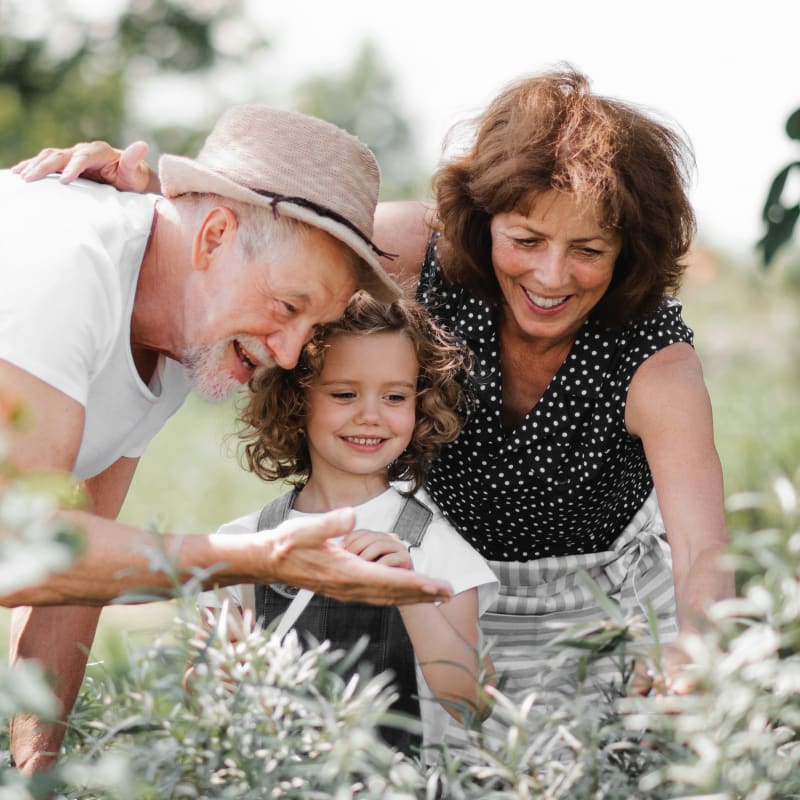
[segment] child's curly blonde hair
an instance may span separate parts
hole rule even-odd
[[[297,486],[306,483],[311,473],[311,464],[305,435],[308,390],[321,373],[331,341],[337,336],[363,336],[381,332],[404,333],[414,346],[419,366],[416,396],[416,422],[410,444],[388,468],[389,480],[411,481],[410,494],[419,489],[442,445],[456,439],[462,428],[466,402],[463,386],[471,367],[469,351],[453,337],[438,326],[419,303],[404,298],[383,304],[364,291],[355,293],[340,320],[320,326],[302,352],[297,366],[290,370],[275,367],[257,374],[251,379],[248,399],[240,411],[241,428],[237,434],[244,444],[242,461],[245,468],[267,481],[286,479]]]

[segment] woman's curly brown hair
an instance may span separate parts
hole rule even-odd
[[[439,251],[445,277],[491,303],[499,304],[503,298],[492,267],[490,221],[495,214],[516,211],[527,215],[539,196],[551,190],[570,193],[595,207],[600,225],[621,235],[622,244],[611,285],[592,315],[608,325],[619,325],[652,312],[665,296],[676,293],[685,268],[684,260],[695,230],[695,218],[687,197],[687,184],[693,161],[690,149],[679,133],[632,106],[591,93],[586,76],[568,68],[518,80],[501,93],[475,121],[475,131],[467,151],[442,165],[433,178],[441,235]]]
[[[243,461],[245,468],[267,481],[282,479],[299,486],[308,480],[312,467],[305,435],[308,391],[322,371],[330,344],[337,336],[360,336],[389,332],[403,333],[411,341],[417,355],[419,370],[416,392],[416,421],[410,444],[388,468],[389,480],[411,481],[410,494],[419,489],[442,445],[456,439],[461,430],[466,407],[464,384],[471,368],[469,351],[435,323],[419,303],[401,298],[389,304],[380,302],[364,291],[355,293],[340,320],[320,326],[302,352],[297,366],[290,370],[275,367],[257,374],[251,379],[249,397],[240,412],[241,427],[238,436],[244,442]]]

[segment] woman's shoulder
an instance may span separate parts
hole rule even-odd
[[[618,330],[615,335],[621,342],[630,345],[645,343],[656,349],[679,342],[693,343],[693,332],[683,319],[682,310],[682,304],[675,298],[665,298],[653,311],[640,318],[629,321]]]
[[[654,354],[674,344],[683,343],[693,346],[693,331],[683,320],[681,303],[674,299],[665,299],[653,312],[641,318],[633,320],[618,328],[605,330],[604,335],[608,337],[606,352],[610,358],[605,369],[611,374],[616,376],[616,382],[627,386],[638,368]]]

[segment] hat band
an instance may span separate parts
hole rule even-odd
[[[271,205],[275,216],[277,216],[279,203],[291,203],[311,210],[320,216],[329,218],[343,225],[353,232],[368,245],[376,255],[391,260],[397,258],[399,254],[391,254],[380,249],[374,242],[346,217],[333,210],[302,197],[289,196],[253,187],[246,187],[250,190],[260,195],[271,199]]]

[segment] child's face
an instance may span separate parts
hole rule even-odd
[[[385,483],[387,466],[402,453],[410,442],[415,424],[416,389],[418,373],[418,362],[414,348],[407,336],[401,333],[386,332],[358,336],[340,335],[333,339],[327,352],[322,372],[310,389],[306,430],[313,475],[319,479],[324,471],[333,471],[350,475],[379,476]]]

